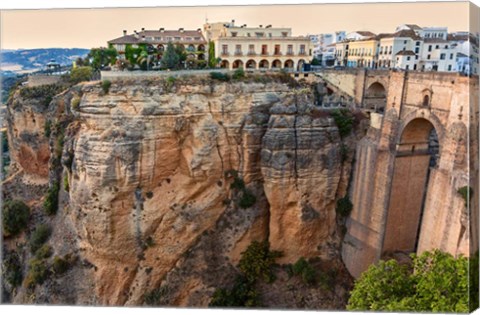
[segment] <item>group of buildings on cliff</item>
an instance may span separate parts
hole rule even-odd
[[[176,30],[148,30],[142,29],[131,34],[124,33],[122,37],[108,41],[109,46],[115,48],[119,54],[119,58],[126,58],[129,48],[136,48],[142,45],[155,52],[157,59],[161,58],[169,42],[184,48],[190,60],[206,63],[211,52],[209,48],[213,44],[215,57],[220,68],[233,69],[242,68],[252,70],[270,70],[283,69],[293,71],[303,71],[306,64],[310,64],[314,58],[324,67],[356,67],[376,69],[398,69],[414,71],[432,71],[459,72],[467,74],[478,74],[478,36],[466,32],[448,33],[447,27],[421,27],[411,24],[404,24],[397,27],[394,33],[375,34],[368,31],[357,31],[349,33],[342,31],[331,34],[324,34],[304,36],[293,36],[291,28],[278,28],[271,25],[249,27],[245,24],[238,26],[233,19],[229,22],[204,23],[203,29],[191,30],[180,29]]]
[[[367,31],[357,31],[349,33],[342,31],[329,34],[310,35],[313,45],[313,56],[321,61],[322,66],[361,67],[379,69],[394,69],[428,71],[460,72],[467,74],[478,74],[479,55],[478,50],[478,35],[467,32],[448,33],[448,27],[422,27],[412,24],[404,24],[397,27],[395,32],[377,34]]]

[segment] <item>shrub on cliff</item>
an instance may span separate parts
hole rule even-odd
[[[341,138],[343,138],[349,134],[352,130],[353,122],[354,120],[352,114],[346,109],[339,109],[331,111],[331,114],[338,128],[339,132]]]
[[[267,241],[261,242],[253,241],[242,255],[238,267],[249,281],[254,281],[260,278],[262,278],[265,282],[270,283],[274,281],[275,277],[273,273],[272,268],[277,258],[281,257],[281,252],[275,251],[270,251],[269,244]]]
[[[54,182],[50,188],[48,189],[45,200],[43,204],[44,209],[47,215],[55,215],[58,209],[58,202],[59,186],[58,182]]]
[[[47,278],[48,274],[48,269],[45,261],[41,259],[34,258],[29,261],[28,272],[25,278],[24,287],[32,289],[38,284],[42,284]]]
[[[167,286],[160,286],[160,287],[149,292],[144,294],[144,302],[146,305],[153,306],[165,305],[168,304],[168,296],[169,290]]]
[[[353,208],[353,205],[350,200],[348,196],[348,195],[344,197],[337,200],[336,212],[343,217],[347,217],[351,212]]]
[[[30,237],[29,242],[30,249],[32,253],[36,253],[40,248],[49,238],[51,234],[51,229],[48,225],[44,224],[39,224],[32,233]]]
[[[419,256],[412,255],[413,261],[411,266],[401,265],[394,260],[386,261],[380,261],[377,265],[373,265],[356,281],[347,306],[347,310],[367,310],[429,312],[468,312],[469,308],[468,301],[468,259],[464,257],[455,258],[451,255],[437,250],[432,252],[426,252]]]
[[[93,70],[91,67],[87,66],[83,66],[81,67],[77,67],[72,69],[70,73],[69,80],[71,84],[77,84],[84,81],[90,81],[93,76]]]
[[[255,289],[251,282],[248,281],[245,276],[239,274],[236,278],[233,286],[231,290],[220,288],[215,291],[209,304],[210,307],[254,307],[261,306],[259,293]]]
[[[111,86],[111,81],[107,80],[103,80],[101,84],[102,89],[105,94],[107,94],[108,93]]]
[[[228,73],[214,72],[210,72],[210,75],[211,79],[220,81],[224,81],[225,82],[230,81],[230,75]]]
[[[232,79],[238,80],[244,78],[245,76],[245,72],[243,68],[239,68],[235,70],[232,76]]]
[[[19,286],[23,282],[22,265],[18,253],[14,251],[9,252],[5,250],[2,262],[3,266],[2,271],[2,275],[4,280],[13,287]]]
[[[306,258],[301,257],[292,267],[292,271],[293,275],[297,275],[301,277],[304,283],[309,284],[314,284],[316,281],[316,272],[314,268],[304,259]]]
[[[19,200],[5,200],[3,207],[3,218],[2,223],[4,236],[15,236],[27,227],[30,214],[30,208],[23,202]]]
[[[255,204],[256,200],[256,198],[254,194],[248,189],[245,188],[241,193],[241,196],[238,202],[238,206],[243,209],[246,209],[251,207]]]
[[[465,202],[465,206],[468,206],[469,203],[473,194],[473,189],[469,186],[463,186],[457,190],[457,194],[458,193],[461,195]]]

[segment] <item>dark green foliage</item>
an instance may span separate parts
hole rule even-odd
[[[249,189],[245,189],[241,192],[241,196],[238,202],[238,206],[243,209],[245,209],[249,208],[255,204],[256,200],[256,198]]]
[[[2,276],[5,281],[13,287],[17,287],[22,283],[23,279],[22,266],[19,255],[14,251],[10,252],[5,252],[3,256],[3,260],[2,262],[3,266],[2,271]]]
[[[232,76],[232,79],[239,80],[237,79],[241,79],[245,77],[245,73],[243,68],[239,68],[235,70]]]
[[[451,255],[437,250],[433,252],[426,252],[419,256],[412,255],[413,261],[412,266],[400,265],[394,260],[386,261],[380,261],[377,265],[373,265],[356,281],[347,306],[347,310],[366,310],[430,312],[468,312],[468,260],[464,257],[455,258]]]
[[[314,284],[316,281],[316,272],[314,268],[302,257],[292,266],[292,271],[293,275],[297,275],[301,277],[304,283],[309,284]]]
[[[339,135],[343,138],[348,135],[349,135],[352,130],[353,122],[354,121],[353,116],[347,109],[339,109],[331,111],[331,114],[339,130]]]
[[[47,108],[55,95],[63,91],[66,87],[62,85],[52,84],[50,85],[45,85],[30,87],[22,87],[20,90],[20,96],[24,98],[35,99],[39,101],[46,108]]]
[[[70,73],[69,80],[71,84],[77,84],[84,81],[90,81],[92,78],[93,74],[93,70],[91,67],[87,66],[83,66],[81,67],[77,67],[72,69]]]
[[[108,66],[115,63],[118,54],[116,50],[113,48],[109,48],[101,47],[99,48],[92,48],[89,53],[87,58],[92,60],[91,62],[91,66],[92,66],[94,70],[100,70],[107,66]]]
[[[227,82],[230,81],[230,75],[228,73],[216,72],[210,72],[210,75],[211,79],[221,81]]]
[[[64,189],[65,191],[69,192],[69,186],[68,175],[65,175],[63,179]]]
[[[268,241],[259,242],[254,240],[249,246],[245,252],[243,252],[238,267],[249,281],[254,281],[261,277],[265,282],[270,283],[274,281],[275,277],[272,268],[277,258],[281,257],[281,252],[275,251],[270,251]]]
[[[318,58],[313,58],[311,62],[311,65],[314,66],[320,66],[321,64],[320,60],[316,59]]]
[[[53,215],[57,213],[58,207],[58,200],[59,186],[58,182],[54,182],[50,188],[48,189],[45,200],[43,204],[44,211],[49,215]]]
[[[51,246],[47,244],[43,244],[35,253],[35,257],[38,259],[45,259],[51,257],[53,253],[53,250]]]
[[[216,289],[214,293],[211,301],[209,305],[211,307],[254,307],[261,306],[260,301],[260,297],[252,283],[248,281],[246,277],[241,275],[236,278],[232,290],[224,289]]]
[[[349,150],[347,146],[346,145],[342,143],[341,148],[340,146],[341,161],[342,163],[346,161],[348,157]]]
[[[111,86],[111,81],[107,80],[103,80],[101,84],[102,89],[105,94],[107,94],[108,93]]]
[[[169,42],[162,57],[161,62],[161,66],[164,68],[173,70],[174,69],[178,68],[180,61],[180,57],[177,51],[174,46],[171,42]]]
[[[41,225],[37,225],[35,229],[32,233],[29,239],[29,243],[30,249],[33,254],[35,254],[49,238],[51,234],[51,229],[48,225],[44,224],[39,224]]]
[[[469,186],[463,186],[456,191],[461,195],[465,202],[465,206],[468,206],[469,203],[473,194],[473,189]]]
[[[51,122],[50,120],[46,120],[44,127],[44,129],[45,137],[49,138],[51,133]]]
[[[469,266],[469,291],[470,295],[469,304],[469,309],[471,313],[479,307],[479,253],[478,251],[471,256]]]
[[[55,256],[53,260],[52,267],[52,269],[55,275],[60,275],[66,272],[70,267],[70,263],[67,257],[61,258],[63,257]]]
[[[351,212],[353,208],[353,205],[350,200],[347,194],[346,196],[337,200],[336,212],[343,217],[347,217]]]
[[[77,96],[73,98],[71,102],[71,108],[75,110],[78,110],[80,103],[81,99]]]
[[[213,41],[209,41],[208,46],[208,67],[211,68],[215,68],[217,64],[217,61],[215,57],[215,46]]]
[[[55,153],[57,158],[60,159],[63,151],[64,139],[64,134],[62,130],[58,133],[56,140],[55,147]]]
[[[28,272],[26,276],[25,281],[24,283],[25,287],[32,289],[38,284],[42,284],[47,278],[48,274],[48,269],[45,261],[40,259],[34,258],[29,261]]]
[[[167,286],[160,286],[160,287],[149,292],[144,294],[144,302],[146,305],[155,306],[168,304],[168,301],[167,301],[169,290]]]
[[[30,214],[30,208],[23,202],[19,200],[6,200],[3,205],[3,214],[2,218],[3,234],[5,236],[15,236],[27,227]]]

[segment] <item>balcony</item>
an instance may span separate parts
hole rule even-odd
[[[255,51],[250,51],[246,54],[249,56],[256,56],[256,55]]]
[[[269,56],[269,55],[268,51],[262,51],[261,54],[261,56]]]
[[[243,52],[241,51],[235,51],[234,55],[237,56],[243,56]]]
[[[304,51],[300,51],[299,54],[301,56],[305,56],[306,54],[306,52]]]
[[[221,54],[221,56],[229,56],[230,55],[228,51],[222,51]]]
[[[275,51],[273,55],[274,56],[280,56],[283,54],[279,51]]]
[[[293,56],[294,54],[294,52],[292,51],[287,51],[286,55],[289,56]]]

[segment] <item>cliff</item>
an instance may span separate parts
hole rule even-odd
[[[107,91],[97,82],[81,84],[56,95],[47,107],[17,92],[9,104],[9,137],[13,161],[18,172],[10,176],[5,191],[6,198],[22,197],[17,187],[33,176],[40,185],[39,191],[30,199],[37,221],[50,223],[54,229],[49,242],[58,255],[74,254],[78,259],[76,266],[59,279],[49,281],[35,289],[35,299],[21,288],[11,297],[15,303],[36,302],[116,305],[137,305],[143,303],[145,294],[158,287],[168,287],[168,293],[162,297],[162,305],[207,306],[215,288],[230,285],[242,252],[255,240],[268,240],[272,249],[284,252],[278,263],[293,263],[301,257],[320,259],[325,267],[332,266],[339,270],[342,280],[329,294],[334,297],[329,303],[316,296],[315,289],[304,287],[312,297],[305,305],[287,299],[285,307],[339,308],[346,304],[345,290],[351,281],[339,258],[339,248],[342,236],[335,210],[337,200],[346,195],[354,147],[353,139],[342,140],[332,116],[316,108],[311,86],[305,84],[296,86],[277,80],[241,80],[228,83],[197,78],[114,82]],[[60,185],[58,213],[54,216],[43,215],[41,205],[47,184],[51,187],[56,183]],[[277,288],[258,288],[277,296],[263,302],[274,307],[288,294]],[[14,250],[13,240],[7,240],[6,247]],[[46,125],[51,125],[51,131],[45,135]]]

